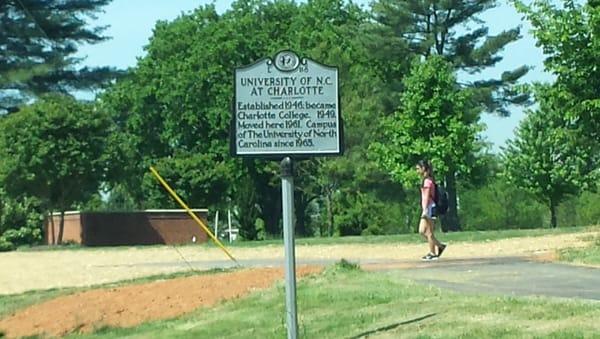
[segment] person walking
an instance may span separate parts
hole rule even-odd
[[[421,208],[422,210],[419,225],[419,233],[427,240],[429,247],[429,253],[421,258],[422,260],[427,261],[437,260],[442,254],[446,248],[446,245],[441,243],[434,235],[435,223],[436,216],[435,211],[435,198],[437,194],[432,165],[427,160],[420,160],[416,166],[416,170],[422,178],[421,193]]]

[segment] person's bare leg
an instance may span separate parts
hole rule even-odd
[[[434,231],[435,227],[435,223],[434,220],[430,220],[431,228],[432,231],[431,232],[432,241],[434,244],[436,248],[437,246],[438,251],[433,253],[439,256],[441,251],[443,251],[444,248],[445,250],[445,245],[440,242],[435,236]]]
[[[419,229],[420,234],[427,240],[431,254],[435,255],[436,254],[435,249],[435,241],[438,241],[436,240],[434,241],[435,237],[433,236],[431,220],[425,218],[421,218],[420,220]]]
[[[432,220],[428,219],[430,226],[431,232],[431,236],[433,244],[439,249],[441,247],[443,247],[442,243],[436,238],[434,233],[435,227],[435,225],[434,220]]]
[[[428,224],[426,221],[426,219],[421,218],[419,224],[419,234],[422,236],[425,241],[428,241],[428,235],[427,237],[428,229]]]

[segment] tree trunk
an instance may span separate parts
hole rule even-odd
[[[326,199],[327,197],[327,210],[328,230],[328,236],[331,237],[333,236],[334,225],[334,221],[332,207],[332,194],[331,192],[327,192]]]
[[[64,231],[64,210],[61,210],[60,214],[59,227],[59,231],[57,239],[57,244],[60,245],[62,244],[62,240]]]
[[[296,192],[295,199],[295,204],[294,208],[295,216],[295,234],[301,236],[309,236],[312,234],[308,234],[308,230],[306,228],[306,217],[305,219],[307,204],[308,206],[308,201],[302,192]]]
[[[51,243],[53,245],[57,244],[56,243],[55,230],[55,225],[53,216],[53,212],[52,209],[49,213],[50,217],[50,226],[51,230],[50,230],[52,238]]]
[[[452,172],[446,176],[446,189],[448,196],[448,209],[446,215],[442,219],[442,230],[445,232],[452,232],[461,230],[458,213],[457,196],[456,182],[455,177],[453,172]]]
[[[276,192],[277,194],[273,193],[278,197],[273,199],[264,199],[261,203],[261,208],[262,212],[261,216],[265,222],[265,232],[271,236],[278,236],[282,234],[281,223],[280,224],[281,219],[282,209],[281,192]]]
[[[281,187],[277,187],[274,189],[269,189],[260,194],[261,198],[259,202],[261,213],[261,217],[265,222],[265,230],[268,235],[276,237],[282,235],[281,220],[281,209],[282,205],[281,196]]]
[[[551,222],[551,226],[552,228],[556,228],[557,226],[556,209],[556,205],[557,205],[554,200],[555,199],[550,199],[550,204]]]

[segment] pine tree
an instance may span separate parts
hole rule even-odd
[[[0,113],[10,112],[18,109],[18,105],[41,94],[51,92],[65,92],[78,89],[91,89],[105,83],[116,75],[116,71],[107,67],[99,68],[76,68],[81,59],[73,56],[77,51],[78,44],[85,43],[94,44],[108,39],[102,33],[105,27],[88,27],[87,20],[92,19],[111,0],[79,0],[75,1],[53,0],[0,0],[0,49],[3,54],[0,60]]]
[[[378,31],[405,41],[404,46],[415,55],[427,56],[434,54],[442,56],[454,65],[455,69],[471,74],[476,74],[489,67],[493,67],[502,60],[500,53],[506,45],[520,38],[520,28],[509,29],[494,36],[489,35],[489,28],[485,26],[479,17],[481,13],[496,6],[497,0],[378,0],[373,5],[373,16],[378,25]],[[515,90],[514,85],[528,70],[528,66],[522,66],[513,70],[504,72],[500,79],[493,79],[476,81],[467,85],[476,89],[474,98],[486,111],[508,117],[507,105],[524,103],[528,97]],[[477,25],[474,29],[468,28]]]

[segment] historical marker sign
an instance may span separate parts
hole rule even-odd
[[[274,59],[266,58],[246,67],[236,68],[235,73],[235,93],[233,113],[231,149],[233,155],[241,156],[294,157],[302,156],[339,155],[343,153],[343,132],[339,98],[338,71],[336,67],[327,66],[305,58],[300,59],[293,51],[282,51],[277,54]]]

